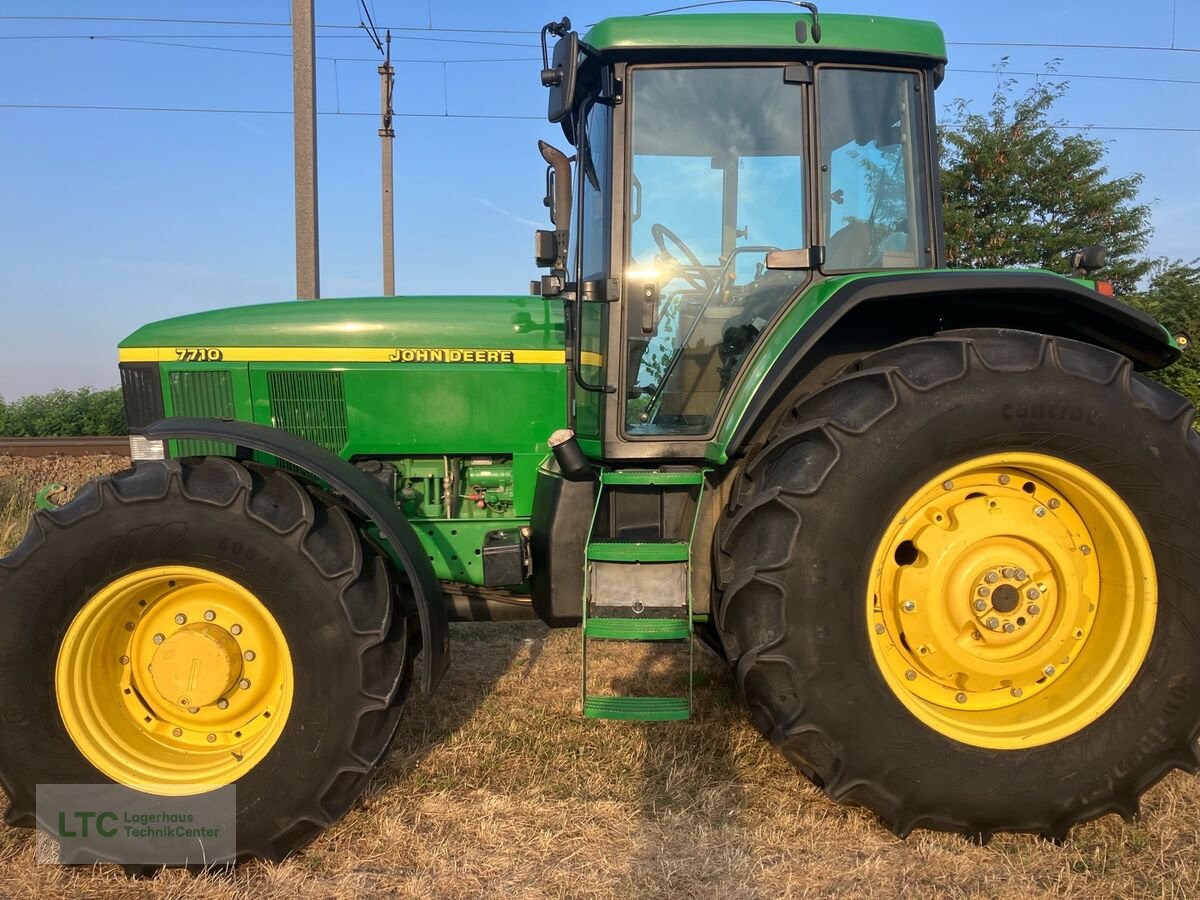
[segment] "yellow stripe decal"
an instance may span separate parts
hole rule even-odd
[[[120,348],[119,355],[120,362],[284,362],[327,363],[543,364],[565,365],[565,352],[561,350],[533,350],[470,348],[340,347],[194,347]],[[586,351],[581,359],[585,365],[598,366],[602,364],[602,355]]]

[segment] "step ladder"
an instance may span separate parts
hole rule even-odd
[[[584,717],[639,721],[668,721],[688,719],[691,715],[693,673],[691,567],[691,549],[707,470],[685,467],[655,469],[619,469],[602,471],[585,556],[583,619],[582,709]],[[592,641],[627,642],[687,643],[688,684],[686,696],[616,696],[589,692],[588,651]],[[629,539],[614,525],[616,494],[639,494],[642,508],[657,501],[659,511],[657,527],[645,524],[631,528],[637,539]]]

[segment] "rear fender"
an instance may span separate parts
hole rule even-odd
[[[1148,314],[1072,280],[1048,272],[1026,271],[943,271],[872,275],[833,279],[813,285],[789,310],[746,367],[709,453],[722,461],[740,454],[785,395],[833,376],[838,366],[888,345],[949,330],[968,328],[1003,328],[1030,331],[1088,342],[1129,357],[1139,371],[1161,369],[1175,361],[1181,353],[1164,327]]]

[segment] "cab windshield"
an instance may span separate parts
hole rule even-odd
[[[760,335],[812,274],[804,270],[767,270],[764,259],[769,251],[806,248],[817,241],[805,221],[808,208],[820,210],[820,231],[836,255],[826,263],[855,270],[914,265],[921,224],[916,218],[920,156],[914,156],[915,123],[911,73],[819,68],[819,83],[832,99],[820,101],[822,157],[815,205],[806,175],[805,78],[785,66],[731,67],[709,68],[635,68],[631,70],[630,223],[625,274],[627,290],[626,433],[632,436],[708,433],[721,400]]]

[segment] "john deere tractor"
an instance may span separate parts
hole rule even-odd
[[[686,690],[625,697],[585,669],[597,642],[654,642],[681,650],[699,636],[727,659],[754,724],[834,800],[866,806],[900,836],[922,826],[982,838],[1004,830],[1064,837],[1073,824],[1112,812],[1133,817],[1141,794],[1173,768],[1195,770],[1200,719],[1200,451],[1190,403],[1140,374],[1172,364],[1183,342],[1090,277],[1100,252],[1078,253],[1076,278],[1029,270],[947,271],[941,230],[934,110],[947,59],[942,31],[926,22],[816,12],[701,14],[605,19],[579,38],[566,19],[543,28],[543,83],[572,155],[542,143],[552,228],[536,234],[536,260],[549,271],[523,296],[382,297],[257,305],[184,316],[144,326],[119,345],[133,469],[89,483],[68,506],[36,512],[23,543],[0,564],[0,775],[11,799],[9,824],[33,826],[37,784],[118,783],[152,795],[186,796],[236,783],[238,857],[282,857],[346,814],[389,746],[411,685],[432,693],[450,662],[448,620],[527,617],[582,630],[583,717],[682,721],[695,713]]]

